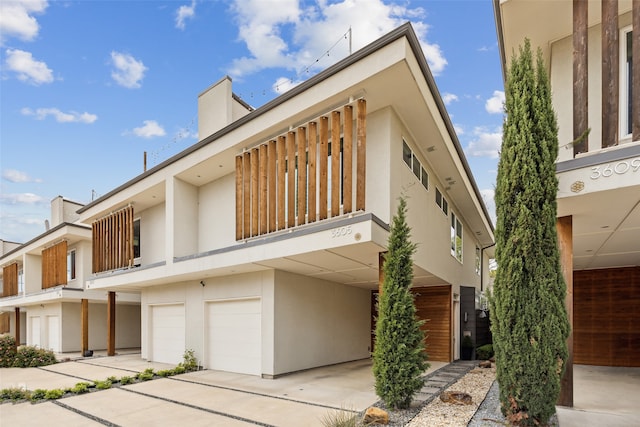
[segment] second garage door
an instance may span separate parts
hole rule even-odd
[[[159,305],[151,306],[152,333],[151,340],[151,360],[153,361],[173,364],[177,364],[182,361],[185,349],[185,313],[183,304],[173,304],[171,305]]]
[[[207,368],[211,369],[255,375],[261,375],[261,298],[249,298],[247,299],[229,300],[209,302],[207,306],[207,359],[208,363]]]

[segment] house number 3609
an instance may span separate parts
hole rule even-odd
[[[612,176],[614,173],[620,175],[624,174],[630,171],[637,172],[640,168],[640,158],[636,158],[629,161],[621,161],[614,164],[608,164],[604,167],[600,166],[591,167],[592,173],[589,177],[594,180],[601,178],[601,177],[606,178]]]
[[[331,237],[334,238],[340,237],[348,235],[352,233],[352,229],[351,226],[344,226],[346,227],[342,227],[336,228],[331,230]]]

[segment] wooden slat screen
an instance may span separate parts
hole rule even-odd
[[[18,263],[14,263],[10,265],[3,268],[3,291],[2,296],[6,297],[18,295]]]
[[[448,362],[452,361],[452,355],[451,351],[452,347],[451,339],[452,335],[452,326],[451,319],[452,307],[451,286],[437,286],[435,287],[429,287],[413,288],[412,291],[415,295],[415,304],[418,318],[422,319],[426,321],[422,328],[425,332],[426,337],[425,341],[426,345],[426,350],[430,360]]]
[[[134,259],[133,240],[133,232],[134,212],[133,207],[129,206],[118,211],[102,219],[94,221],[92,225],[93,257],[92,273],[94,273],[129,267],[133,266]]]
[[[67,284],[67,241],[63,241],[42,251],[42,289],[44,289]]]
[[[354,205],[356,210],[365,210],[366,124],[366,101],[360,98],[356,103],[355,115],[352,104],[331,112],[236,156],[236,239],[240,240],[321,220],[352,212]]]

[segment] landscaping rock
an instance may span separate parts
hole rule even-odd
[[[387,412],[379,408],[375,407],[369,407],[366,411],[363,420],[364,425],[373,424],[381,424],[385,425],[389,423],[389,416]]]
[[[472,398],[470,394],[462,392],[454,391],[444,391],[440,396],[440,400],[446,403],[456,404],[461,405],[472,405]]]
[[[479,363],[479,367],[482,368],[491,368],[492,362],[488,360],[484,361],[482,361]]]

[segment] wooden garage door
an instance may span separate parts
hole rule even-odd
[[[174,304],[170,305],[160,305],[150,306],[152,323],[151,330],[151,361],[173,364],[178,364],[183,360],[183,356],[185,349],[185,312],[183,304]]]
[[[436,287],[425,287],[411,289],[415,294],[415,303],[418,317],[423,320],[427,320],[423,327],[427,336],[426,340],[427,352],[429,356],[429,360],[438,361],[450,362],[452,359],[451,347],[452,348],[451,338],[452,334],[451,323],[452,313],[451,290],[451,286],[438,286]]]
[[[640,323],[640,268],[627,268],[575,271],[573,279],[574,297],[574,363],[605,366],[640,366],[640,333],[637,328]]]

